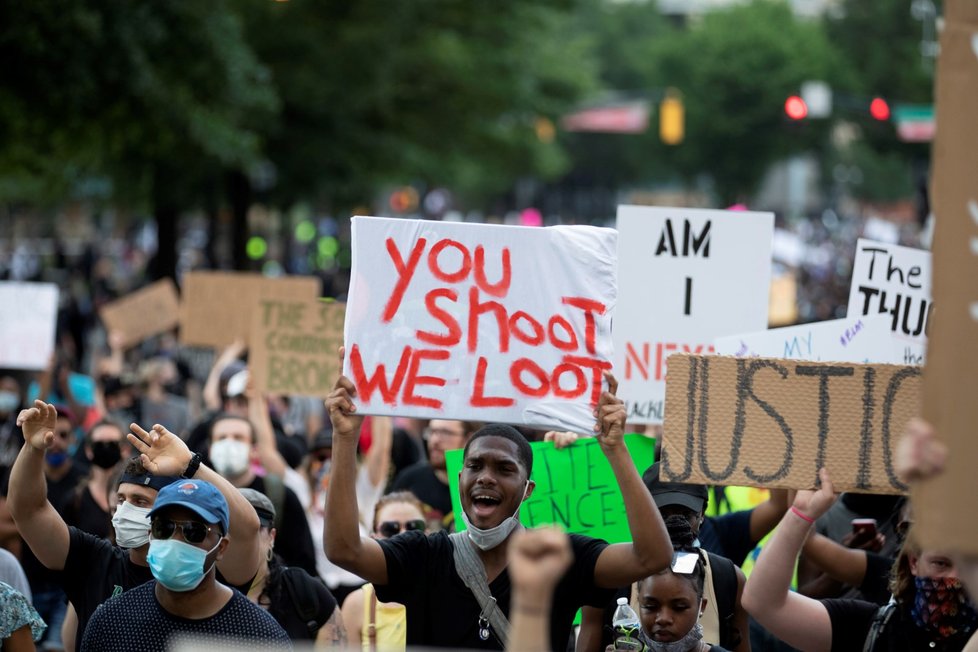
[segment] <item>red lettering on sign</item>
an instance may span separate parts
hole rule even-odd
[[[510,366],[510,379],[515,388],[522,394],[536,398],[544,397],[550,390],[550,382],[545,371],[531,359],[527,358],[519,358]],[[523,371],[527,371],[539,381],[539,386],[535,388],[525,383],[522,378]]]
[[[512,334],[516,339],[532,346],[537,346],[543,343],[545,335],[543,325],[530,315],[524,311],[517,311],[510,316],[509,321],[509,327]],[[518,326],[520,320],[525,320],[533,331],[532,335],[522,332]]]
[[[362,356],[358,345],[354,344],[351,349],[350,356],[350,364],[357,393],[365,402],[369,402],[375,390],[380,392],[383,402],[389,405],[394,405],[409,362],[412,356],[412,349],[408,346],[404,347],[398,366],[391,384],[387,384],[385,365],[382,363],[378,365],[372,376],[368,380],[364,370]]]
[[[509,347],[509,334],[506,309],[502,304],[494,301],[479,302],[479,289],[474,286],[469,289],[469,305],[468,336],[467,343],[469,352],[475,352],[478,341],[479,317],[482,313],[492,312],[496,319],[499,336],[499,352],[506,353]]]
[[[578,338],[574,331],[572,326],[567,319],[559,315],[555,315],[550,318],[548,325],[548,332],[552,345],[556,348],[563,351],[575,351],[578,347]],[[558,338],[555,327],[560,326],[568,336],[568,340],[562,340]]]
[[[449,299],[453,302],[457,301],[459,295],[454,290],[447,288],[437,288],[427,293],[425,297],[425,305],[429,314],[447,327],[448,333],[444,335],[418,330],[415,335],[420,341],[437,346],[455,346],[461,341],[462,333],[459,323],[450,313],[436,305],[436,299],[444,297]]]
[[[438,409],[442,408],[442,401],[434,398],[419,396],[415,393],[417,385],[428,385],[442,388],[446,383],[445,379],[434,376],[418,376],[421,360],[448,360],[450,353],[446,350],[433,350],[423,349],[414,351],[408,372],[403,397],[402,404],[408,406],[417,406]]]
[[[567,399],[574,399],[585,393],[588,387],[588,381],[582,369],[576,365],[568,362],[563,362],[554,369],[551,382],[553,392],[556,397]],[[563,389],[560,383],[562,375],[569,372],[575,376],[576,383],[573,389]]]
[[[584,368],[588,368],[592,370],[591,394],[589,404],[596,407],[601,396],[603,372],[612,369],[612,364],[608,361],[578,356],[564,356],[562,363],[568,363],[577,365]]]
[[[501,397],[487,397],[484,395],[485,387],[485,379],[488,362],[485,357],[479,357],[477,364],[477,369],[473,388],[473,392],[470,398],[470,405],[474,407],[508,407],[514,404],[515,400],[511,398]]]
[[[632,369],[633,363],[637,369],[637,375],[643,379],[647,380],[649,375],[649,359],[650,349],[648,341],[642,344],[642,353],[641,358],[637,353],[631,342],[626,343],[625,368],[624,378],[629,381],[633,376]]]
[[[475,250],[475,266],[474,270],[475,282],[483,291],[492,296],[499,297],[503,297],[507,294],[511,281],[511,267],[510,252],[508,248],[503,247],[501,259],[502,265],[501,279],[496,284],[491,284],[487,281],[485,273],[485,252],[482,245],[478,245]]]
[[[471,271],[472,267],[472,259],[469,250],[462,244],[456,241],[448,239],[443,239],[436,243],[431,249],[428,256],[428,266],[433,275],[440,280],[447,283],[456,283],[465,279]],[[439,256],[443,250],[448,247],[452,247],[456,249],[461,253],[462,257],[459,269],[453,273],[445,272],[441,267],[439,260]]]
[[[595,300],[580,297],[562,297],[562,303],[585,311],[585,340],[586,350],[592,355],[596,353],[595,342],[596,328],[594,312],[602,316],[606,310],[606,305]]]
[[[385,323],[391,320],[397,311],[423,252],[426,242],[425,238],[419,238],[411,252],[410,257],[406,266],[393,238],[386,238],[386,247],[398,275],[398,280],[385,306],[381,319]]]

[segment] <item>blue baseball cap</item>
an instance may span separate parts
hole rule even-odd
[[[206,481],[191,479],[185,479],[167,485],[160,489],[153,507],[149,514],[151,518],[162,509],[171,506],[180,506],[195,512],[207,522],[221,525],[225,534],[229,531],[229,510],[227,502],[222,493],[212,484]]]

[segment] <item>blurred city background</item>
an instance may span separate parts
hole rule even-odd
[[[471,2],[456,0],[223,0],[3,2],[0,6],[0,55],[5,71],[0,84],[0,279],[57,281],[62,287],[62,332],[87,333],[99,306],[154,279],[206,268],[318,275],[325,295],[343,298],[349,280],[349,215],[364,214],[530,225],[581,224],[614,225],[616,205],[624,203],[773,210],[777,217],[773,326],[844,316],[854,244],[859,236],[912,246],[925,245],[934,66],[941,7],[930,0],[764,0],[555,0]]]

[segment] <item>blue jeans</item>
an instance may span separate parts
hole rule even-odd
[[[61,589],[33,594],[33,603],[36,610],[48,626],[43,637],[38,643],[38,649],[47,650],[63,650],[61,631],[63,621],[65,617],[67,604],[65,594]]]

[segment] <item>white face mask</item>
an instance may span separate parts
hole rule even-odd
[[[122,502],[118,506],[112,519],[112,523],[115,531],[116,542],[120,547],[130,549],[139,547],[148,543],[150,534],[150,520],[149,513],[152,509],[134,506],[128,502]]]
[[[473,526],[462,509],[462,519],[466,527],[469,539],[483,551],[491,550],[501,544],[520,524],[518,517],[520,506],[518,505],[514,514],[507,518],[498,525],[489,529],[481,529]],[[520,503],[525,500],[529,484],[527,480]]]
[[[209,456],[215,470],[221,475],[227,477],[233,477],[243,474],[249,467],[251,446],[247,443],[231,439],[224,439],[211,444]]]

